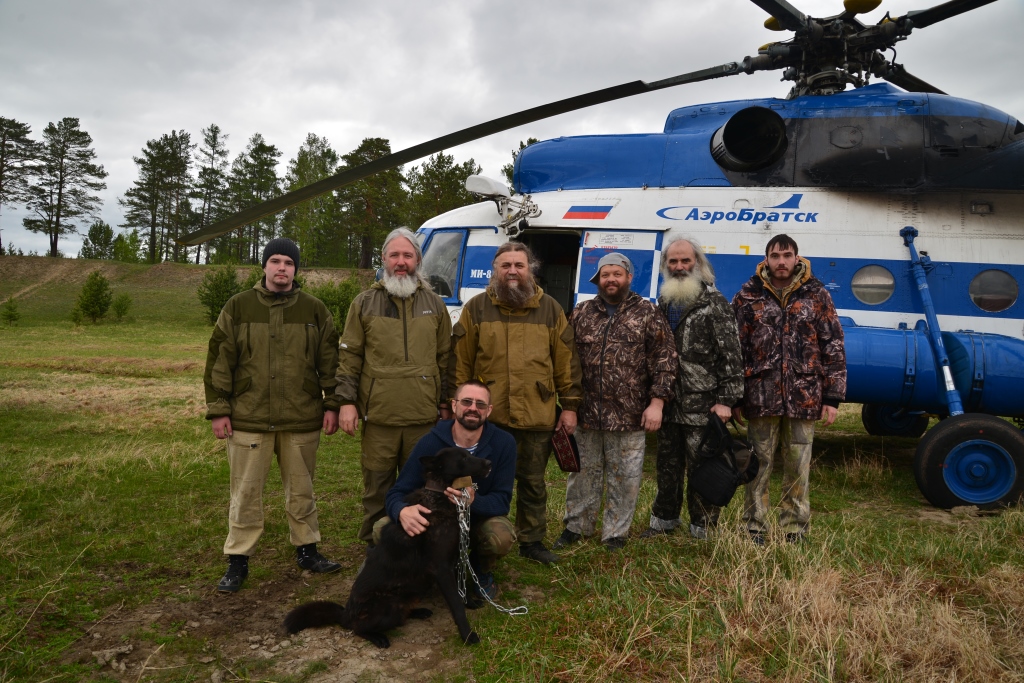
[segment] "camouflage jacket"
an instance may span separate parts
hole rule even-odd
[[[843,331],[830,295],[821,282],[812,276],[810,262],[800,257],[793,283],[779,294],[771,286],[766,262],[760,263],[754,276],[745,284],[733,299],[743,353],[745,384],[743,407],[745,417],[787,416],[792,418],[816,420],[820,418],[823,403],[835,407],[845,398],[847,374]]]
[[[723,295],[715,287],[706,287],[686,311],[673,331],[679,366],[674,389],[675,397],[665,414],[666,421],[693,426],[706,425],[711,407],[716,404],[732,406],[738,402],[743,394],[742,360],[734,313]],[[667,319],[668,305],[662,300],[658,304]]]
[[[642,414],[652,398],[660,398],[668,402],[672,397],[672,386],[675,376],[676,354],[667,322],[654,305],[634,292],[630,292],[620,304],[614,316],[609,317],[603,300],[596,298],[577,304],[570,317],[569,324],[573,328],[583,376],[583,400],[578,413],[578,421],[585,429],[616,431],[640,431]]]

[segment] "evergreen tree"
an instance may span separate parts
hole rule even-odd
[[[126,292],[122,292],[113,298],[112,307],[116,320],[121,321],[128,313],[132,305],[133,301],[130,295]]]
[[[107,175],[102,166],[94,163],[96,155],[93,149],[91,136],[79,128],[79,118],[66,117],[57,124],[51,123],[44,129],[38,167],[29,186],[29,196],[27,207],[36,217],[22,219],[28,231],[46,233],[50,244],[49,255],[56,258],[59,254],[58,245],[60,236],[78,231],[73,221],[77,218],[94,215],[101,202],[98,196],[92,193],[105,189],[106,185],[102,181]]]
[[[117,235],[114,239],[112,245],[112,259],[117,261],[129,263],[142,263],[146,258],[143,248],[142,240],[137,230],[134,229],[129,232],[124,232]]]
[[[110,308],[113,296],[107,279],[98,270],[90,273],[79,296],[76,308],[86,317],[90,318],[94,323],[104,316]]]
[[[226,144],[228,136],[215,123],[201,130],[202,142],[196,155],[196,161],[199,168],[197,181],[194,187],[194,196],[199,202],[197,229],[201,229],[224,217],[227,212],[227,184],[228,150]],[[206,262],[210,263],[210,252],[211,246],[208,241],[196,252],[196,263],[199,263],[201,251],[206,250]],[[227,241],[218,239],[217,243],[223,242],[227,247]]]
[[[216,323],[220,313],[224,306],[230,298],[242,290],[237,277],[236,269],[232,266],[225,266],[207,271],[197,291],[197,295],[202,305],[206,308],[208,321],[212,324]]]
[[[454,164],[454,156],[441,152],[425,161],[422,168],[413,166],[405,178],[410,191],[408,205],[407,224],[413,231],[430,218],[453,209],[475,203],[478,200],[465,189],[465,181],[468,176],[481,173],[482,169],[472,158],[458,165]]]
[[[513,181],[514,165],[519,153],[527,147],[535,143],[540,142],[538,138],[528,137],[525,143],[520,141],[518,150],[512,150],[512,162],[503,166],[501,170],[506,179],[509,186],[511,189],[513,186]]]
[[[338,194],[345,214],[344,224],[348,231],[349,248],[358,258],[358,268],[369,269],[379,262],[379,251],[384,238],[389,231],[401,225],[406,212],[407,195],[403,184],[404,179],[400,167],[384,171],[356,182],[341,189]],[[365,138],[356,149],[342,157],[345,168],[352,168],[390,154],[391,150],[389,141],[383,138]]]
[[[84,259],[114,259],[114,236],[113,229],[103,221],[99,220],[91,225],[78,257]]]
[[[280,184],[276,169],[281,153],[276,146],[267,144],[262,135],[256,132],[250,139],[245,151],[238,156],[233,163],[228,182],[232,211],[240,211],[277,196],[281,193]],[[264,243],[275,236],[277,227],[277,216],[270,216],[238,229],[235,244],[238,261],[244,263],[257,263],[261,261],[259,250]]]
[[[7,325],[12,326],[16,324],[20,320],[21,316],[17,303],[13,296],[9,296],[0,308],[0,317]]]
[[[39,153],[39,143],[28,138],[32,128],[27,124],[8,118],[0,117],[0,208],[24,202],[28,199],[28,179],[33,170],[33,163]],[[0,255],[4,254],[2,238],[0,236]]]
[[[341,237],[339,233],[341,212],[334,192],[324,194],[288,209],[283,216],[282,228],[285,235],[295,240],[300,247],[303,262],[310,265],[339,265],[337,257]],[[326,139],[309,132],[305,141],[300,147],[295,158],[290,161],[285,180],[287,192],[296,190],[335,174],[339,161],[339,155],[330,146]]]

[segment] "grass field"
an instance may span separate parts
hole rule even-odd
[[[510,555],[497,570],[502,605],[528,605],[529,615],[511,617],[486,608],[469,614],[483,644],[464,649],[442,607],[428,623],[402,627],[391,650],[378,651],[333,628],[286,639],[276,626],[289,607],[311,597],[343,598],[361,560],[358,440],[340,435],[322,440],[316,484],[324,553],[342,562],[344,571],[332,577],[309,577],[295,567],[282,511],[281,488],[272,475],[266,494],[267,528],[243,592],[223,597],[212,590],[224,567],[221,549],[226,528],[227,468],[222,444],[215,442],[203,417],[202,366],[210,331],[194,293],[203,269],[184,266],[133,266],[0,256],[0,300],[16,293],[22,320],[0,333],[0,681],[374,681],[407,680],[518,681],[635,680],[808,681],[1024,681],[1024,512],[935,511],[919,495],[910,470],[915,442],[866,436],[856,406],[843,406],[839,423],[817,435],[811,479],[812,533],[800,547],[773,541],[759,550],[738,529],[738,496],[710,541],[697,542],[682,534],[641,542],[654,493],[653,458],[649,458],[632,538],[624,551],[611,555],[593,540],[580,544],[551,570]],[[92,267],[106,267],[114,290],[130,292],[136,304],[127,321],[75,327],[67,319],[82,281]],[[558,536],[564,501],[564,474],[549,469],[549,540]]]

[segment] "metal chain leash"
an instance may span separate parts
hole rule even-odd
[[[467,573],[472,579],[478,593],[491,605],[499,611],[513,616],[527,614],[529,609],[524,605],[512,608],[505,608],[494,602],[480,584],[479,580],[469,562],[470,544],[470,525],[469,494],[468,489],[463,489],[461,493],[456,499],[460,533],[459,556],[459,566],[457,578],[457,584],[460,597],[465,600],[467,594],[466,583]],[[477,484],[473,484],[474,490]]]

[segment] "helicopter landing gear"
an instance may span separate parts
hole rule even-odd
[[[926,431],[929,421],[928,415],[920,411],[908,411],[900,407],[875,404],[863,404],[861,413],[862,422],[868,434],[875,436],[893,436],[913,438],[918,438]]]
[[[1024,493],[1024,434],[1010,423],[995,416],[972,413],[954,416],[942,421],[925,434],[917,448],[914,465],[915,478],[921,491],[930,503],[941,509],[964,505],[975,505],[981,508],[993,508],[1018,503]]]

